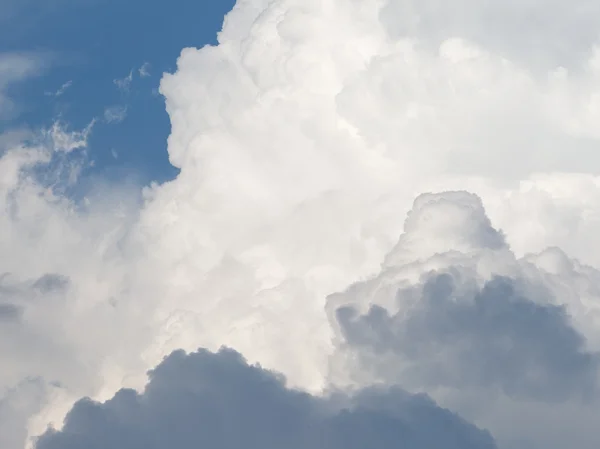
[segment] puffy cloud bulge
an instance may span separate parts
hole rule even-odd
[[[426,396],[409,394],[399,389],[386,390],[370,389],[353,398],[339,396],[328,401],[297,391],[286,389],[279,377],[258,367],[248,366],[237,352],[222,349],[218,354],[201,351],[188,355],[180,351],[172,354],[150,373],[150,380],[142,395],[132,390],[121,390],[109,401],[101,404],[80,400],[67,416],[63,432],[46,434],[38,443],[37,448],[124,447],[168,448],[195,445],[218,448],[234,447],[345,448],[361,448],[375,443],[380,447],[395,447],[399,440],[405,448],[418,448],[442,445],[451,448],[473,448],[492,449],[496,447],[490,435],[475,428],[447,410],[438,408]]]
[[[0,323],[2,359],[7,361],[0,382],[0,446],[20,449],[51,422],[58,429],[40,438],[37,447],[141,447],[163,430],[173,439],[156,439],[155,447],[208,443],[221,447],[238,447],[229,429],[246,429],[256,445],[292,444],[289,435],[305,438],[306,445],[334,448],[369,441],[375,446],[428,447],[427,435],[441,427],[462,440],[458,447],[543,448],[598,447],[600,436],[593,419],[597,412],[599,271],[597,230],[600,202],[597,118],[600,66],[595,23],[600,19],[600,5],[593,1],[354,1],[240,0],[226,17],[217,46],[183,50],[175,74],[164,75],[161,86],[173,128],[167,145],[171,162],[182,170],[174,181],[144,189],[143,204],[135,204],[135,193],[118,186],[99,186],[82,206],[62,196],[60,186],[77,176],[76,155],[86,140],[56,127],[42,143],[9,146],[0,159],[2,198],[1,271]],[[284,374],[288,384],[225,353],[174,354],[153,371],[145,391],[146,374],[173,350],[216,349],[231,346],[250,362]],[[261,422],[248,431],[249,416],[232,410],[248,406]],[[202,371],[223,364],[223,375],[207,378]],[[202,425],[189,416],[190,409],[214,423]],[[52,176],[40,176],[39,164],[50,164]],[[283,433],[275,415],[290,417]],[[269,401],[246,397],[262,390]],[[372,389],[391,392],[386,401]]]

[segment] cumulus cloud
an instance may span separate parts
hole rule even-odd
[[[115,447],[124,448],[143,447],[161,449],[177,447],[222,447],[259,449],[267,447],[344,449],[369,447],[418,449],[441,446],[459,449],[492,449],[496,447],[490,435],[468,424],[451,412],[440,408],[424,395],[411,395],[399,389],[384,390],[376,389],[362,391],[353,397],[320,398],[286,388],[282,377],[256,366],[248,366],[239,354],[230,350],[221,350],[218,355],[203,350],[187,355],[181,350],[172,354],[150,373],[150,380],[143,393],[139,394],[132,390],[121,390],[110,400],[102,404],[83,399],[69,413],[62,431],[45,433],[36,444],[38,449],[72,449],[84,447]]]
[[[75,400],[83,396],[106,401],[122,386],[142,388],[146,372],[174,349],[234,347],[250,361],[284,373],[290,385],[318,395],[331,384],[359,386],[377,381],[428,393],[442,405],[491,430],[502,449],[597,447],[596,355],[600,348],[598,313],[600,197],[598,112],[599,72],[596,30],[600,4],[591,1],[461,2],[451,6],[432,1],[381,0],[349,1],[240,0],[225,20],[217,45],[182,51],[175,74],[166,75],[160,84],[172,125],[168,146],[170,161],[182,170],[173,182],[145,187],[141,206],[120,186],[103,186],[81,203],[70,200],[40,174],[40,168],[83,151],[81,138],[70,134],[57,152],[51,139],[33,145],[11,143],[0,159],[0,199],[6,212],[0,219],[0,273],[11,273],[12,285],[23,289],[49,272],[69,280],[68,288],[22,306],[18,295],[5,300],[5,320],[20,329],[18,345],[3,349],[2,360],[11,360],[2,391],[18,389],[24,379],[38,379],[41,393],[25,393],[34,404],[15,412],[32,437],[52,422],[56,427]],[[397,335],[419,340],[413,347],[398,341]],[[450,191],[464,192],[417,196],[423,192]],[[402,237],[397,237],[412,206]],[[21,429],[9,441],[22,439]]]
[[[473,419],[486,423],[504,446],[517,437],[524,441],[515,447],[561,447],[576,440],[578,447],[595,447],[599,437],[592,426],[578,436],[582,422],[573,423],[571,406],[578,406],[583,414],[589,407],[598,410],[598,330],[583,324],[593,315],[572,303],[565,304],[564,288],[557,287],[565,277],[575,278],[575,264],[557,249],[520,259],[515,257],[499,232],[492,228],[478,197],[466,192],[446,192],[439,194],[424,194],[417,198],[406,219],[404,232],[384,263],[382,272],[371,279],[355,284],[344,292],[329,297],[328,309],[336,326],[339,352],[333,359],[331,375],[334,381],[367,384],[380,382],[403,385],[413,390],[431,392],[451,407],[472,415]],[[555,415],[551,425],[562,426],[564,433],[558,441],[532,417],[521,428],[503,429],[499,417],[489,418],[498,404],[520,417],[526,408],[551,409]],[[581,301],[587,286],[582,285],[570,291],[571,301]],[[599,271],[589,270],[586,280],[598,279]],[[461,401],[469,396],[469,405]]]
[[[379,365],[378,355],[391,353],[408,362],[408,366],[399,366],[412,379],[417,379],[425,385],[446,385],[460,388],[465,385],[498,387],[509,396],[521,396],[544,400],[562,399],[574,393],[583,398],[593,394],[597,372],[597,356],[584,351],[584,338],[569,325],[563,308],[551,305],[538,305],[518,292],[513,279],[498,277],[486,282],[483,288],[465,292],[464,285],[456,287],[454,273],[434,274],[424,281],[419,293],[409,289],[397,291],[398,300],[405,295],[419,300],[407,311],[403,306],[394,316],[381,306],[373,305],[367,314],[359,317],[352,307],[342,307],[335,312],[343,331],[345,340],[352,346],[369,348],[372,352],[371,367]],[[390,366],[386,377],[394,379],[402,376]]]

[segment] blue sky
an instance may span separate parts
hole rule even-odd
[[[17,107],[15,114],[0,121],[0,132],[23,127],[38,128],[59,119],[75,128],[82,128],[94,118],[98,119],[90,138],[90,158],[95,165],[86,172],[88,178],[96,176],[111,179],[127,177],[143,184],[153,181],[162,182],[173,178],[178,171],[167,162],[166,141],[170,128],[162,97],[156,91],[163,73],[174,71],[181,48],[198,47],[214,43],[225,14],[233,7],[234,0],[172,1],[60,0],[41,1],[25,0],[5,3],[0,7],[0,54],[29,53],[45,62],[33,76],[9,86],[8,94]],[[126,80],[131,72],[131,80],[127,88],[120,88],[115,80]],[[145,64],[147,75],[142,77],[139,70]]]

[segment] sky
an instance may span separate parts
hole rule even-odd
[[[4,1],[0,7],[0,444],[3,449],[167,449],[172,447],[330,449],[394,448],[419,449],[596,449],[600,443],[596,416],[600,413],[600,135],[597,124],[600,117],[600,3],[590,0],[453,0],[239,0],[235,2],[119,2],[108,0]]]
[[[83,127],[95,119],[97,123],[89,141],[89,158],[95,164],[86,171],[86,176],[114,179],[128,177],[137,184],[145,185],[152,181],[164,182],[176,176],[177,170],[169,164],[165,141],[169,134],[169,120],[164,107],[164,101],[157,91],[162,73],[175,71],[177,57],[182,48],[214,44],[224,16],[234,5],[230,0],[211,0],[200,2],[173,1],[168,14],[164,13],[164,2],[96,0],[55,0],[49,2],[27,1],[23,2],[7,1],[0,11],[0,53],[27,53],[38,61],[38,67],[25,78],[9,86],[9,94],[18,100],[15,112],[0,122],[0,129],[47,126],[60,119],[74,127]]]

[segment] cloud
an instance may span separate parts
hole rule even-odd
[[[187,355],[181,350],[172,354],[150,373],[150,381],[142,394],[129,390],[121,390],[110,400],[102,404],[83,399],[76,404],[67,417],[62,432],[49,432],[37,442],[37,449],[67,449],[83,447],[162,448],[195,446],[204,447],[260,448],[271,447],[304,448],[326,447],[331,449],[373,446],[383,448],[402,446],[408,449],[419,449],[442,445],[449,448],[474,449],[493,449],[495,445],[490,435],[468,424],[452,413],[438,407],[424,395],[411,395],[398,389],[384,390],[365,390],[350,398],[323,399],[286,388],[281,377],[255,366],[248,366],[239,354],[230,350],[221,350],[218,355],[203,350]]]
[[[123,78],[119,79],[114,79],[113,82],[117,87],[120,90],[124,92],[129,92],[130,88],[133,78],[133,70],[131,70],[127,76]]]
[[[403,234],[386,259],[381,273],[329,298],[328,309],[337,330],[338,353],[333,360],[332,379],[336,382],[366,385],[373,383],[401,384],[413,391],[428,391],[450,408],[466,413],[480,425],[488,426],[504,448],[511,439],[519,438],[524,441],[515,447],[562,447],[569,441],[577,441],[577,447],[591,447],[599,441],[594,427],[582,430],[570,407],[576,406],[582,414],[590,407],[598,410],[598,329],[583,324],[592,315],[586,310],[579,317],[576,304],[562,302],[570,296],[576,302],[587,287],[557,287],[575,277],[576,264],[555,248],[539,255],[517,259],[504,242],[501,234],[492,227],[478,197],[466,192],[445,192],[438,194],[424,194],[417,198],[406,220]],[[558,441],[532,417],[520,428],[503,429],[505,416],[499,419],[496,407],[520,417],[534,405],[538,410],[553,409],[552,425],[561,426],[563,432]],[[591,269],[579,282],[595,283],[600,273]]]
[[[117,106],[112,106],[105,109],[104,114],[104,119],[106,123],[111,124],[115,124],[120,123],[126,118],[127,114],[127,106],[121,105],[115,105]]]
[[[89,190],[87,201],[77,204],[63,195],[63,186],[78,176],[81,157],[91,127],[73,132],[57,124],[42,132],[30,134],[18,145],[11,142],[0,158],[0,203],[5,212],[0,219],[0,249],[6,256],[0,263],[0,273],[6,273],[0,279],[0,356],[3,362],[0,378],[0,402],[4,418],[0,419],[0,446],[7,449],[22,449],[31,429],[45,427],[47,423],[61,418],[73,401],[89,392],[101,389],[104,383],[99,354],[104,353],[110,360],[115,353],[105,345],[115,346],[103,335],[111,322],[120,329],[126,329],[117,312],[129,308],[126,304],[111,301],[120,271],[115,265],[111,269],[104,263],[118,260],[112,239],[121,240],[129,212],[135,214],[136,198],[120,187],[114,195],[104,188],[101,196]],[[119,338],[128,338],[118,331]]]
[[[584,338],[570,324],[562,307],[551,305],[539,305],[522,295],[512,279],[500,277],[487,281],[481,289],[458,286],[453,284],[463,281],[461,273],[432,274],[415,291],[406,287],[397,291],[398,301],[402,295],[417,299],[408,311],[403,304],[393,316],[384,307],[373,305],[366,315],[358,316],[352,307],[343,307],[335,311],[346,341],[352,346],[369,348],[376,367],[380,353],[395,354],[409,365],[398,364],[401,371],[406,370],[408,376],[416,378],[425,385],[437,386],[444,385],[459,388],[466,386],[498,387],[509,396],[523,397],[549,401],[563,399],[573,394],[585,399],[594,393],[598,364],[598,356],[585,351]],[[402,377],[390,366],[389,378]]]
[[[464,2],[451,8],[428,1],[305,2],[304,0],[240,1],[226,19],[217,45],[182,50],[175,73],[162,77],[161,88],[173,128],[168,143],[169,159],[182,170],[174,181],[132,192],[121,185],[100,185],[80,202],[63,195],[42,173],[86,151],[66,143],[83,141],[75,135],[60,145],[73,151],[55,151],[52,141],[9,143],[0,160],[0,238],[0,269],[24,284],[51,272],[69,279],[69,290],[23,309],[17,341],[0,356],[11,361],[1,391],[17,388],[23,379],[39,379],[44,395],[26,412],[28,436],[37,435],[51,421],[57,428],[75,400],[83,396],[106,401],[121,387],[142,388],[146,372],[174,349],[234,347],[250,361],[285,374],[290,385],[317,394],[331,383],[369,384],[374,376],[412,392],[425,391],[442,405],[491,430],[502,448],[598,448],[597,401],[592,394],[587,402],[579,400],[590,383],[600,342],[598,327],[599,244],[598,105],[599,78],[596,27],[600,6],[592,1]],[[357,329],[345,326],[360,336],[371,304],[381,307],[391,333],[418,326],[425,335],[425,352],[443,348],[451,359],[442,372],[393,380],[406,351],[386,352],[370,366],[360,362],[341,373],[334,370],[347,353],[374,358],[370,345],[348,345],[335,317],[325,314],[325,297],[343,291],[341,305],[356,309]],[[466,317],[499,310],[508,318],[493,333],[455,324]],[[452,278],[450,290],[462,302],[456,305],[443,295],[423,294],[424,285],[437,285],[432,272]],[[532,357],[511,371],[509,362],[491,376],[479,362],[485,354],[513,361]],[[422,302],[405,320],[399,314],[395,295],[402,288]],[[379,287],[353,296],[345,290],[355,283]],[[521,310],[540,334],[528,334],[520,327]],[[418,203],[395,250],[405,217],[417,195]],[[418,196],[447,190],[475,192],[482,202],[467,194]],[[454,333],[455,340],[439,337],[438,319]],[[532,372],[545,377],[539,385],[520,374]],[[452,318],[436,316],[435,297]],[[514,351],[505,351],[506,340],[524,342]],[[473,342],[474,351],[463,351],[457,341]],[[557,368],[556,360],[575,360],[574,366]],[[558,347],[548,355],[547,333]],[[385,282],[359,283],[379,275]],[[496,295],[506,285],[510,294]]]
[[[68,280],[56,275],[48,274],[34,280],[20,281],[5,273],[0,279],[0,337],[3,341],[0,345],[0,351],[5,359],[0,377],[0,418],[0,445],[9,449],[21,447],[26,438],[28,421],[32,415],[41,411],[41,406],[47,393],[43,379],[29,376],[33,373],[48,373],[53,370],[49,358],[59,355],[52,343],[40,344],[39,337],[40,329],[35,327],[35,314],[53,304],[57,304],[68,288]],[[23,349],[27,351],[23,354],[18,353]],[[42,354],[45,349],[48,354]],[[37,302],[48,303],[43,305]]]
[[[483,3],[471,0],[463,0],[451,6],[431,0],[419,1],[385,1],[381,13],[381,20],[389,34],[395,37],[405,36],[418,39],[432,46],[438,45],[448,38],[459,37],[473,42],[497,53],[508,59],[540,71],[553,69],[560,66],[573,68],[587,58],[591,49],[597,44],[597,35],[593,29],[593,23],[600,15],[600,9],[591,0],[578,0],[576,8],[571,8],[567,2],[556,0],[549,3],[537,0],[520,3],[514,0]],[[459,11],[469,11],[465,15]]]
[[[37,296],[51,294],[63,289],[68,285],[68,279],[65,279],[58,275],[48,274],[41,277],[33,282],[18,283],[11,279],[10,275],[7,273],[0,278],[0,316],[6,320],[14,321],[20,318],[28,302]]]
[[[67,131],[65,125],[59,122],[55,122],[50,129],[44,132],[44,134],[49,140],[51,146],[51,150],[55,152],[62,152],[69,153],[73,151],[87,147],[87,141],[95,123],[93,119],[85,128],[80,131]]]
[[[45,95],[50,96],[59,97],[63,95],[66,91],[68,89],[72,86],[72,80],[65,82],[57,91],[53,92],[45,92]]]
[[[26,128],[17,128],[8,130],[0,134],[0,154],[3,154],[13,148],[18,147],[20,143],[31,139],[32,135],[32,131]]]
[[[23,441],[25,441],[27,436],[27,423],[30,417],[39,411],[39,403],[41,399],[45,394],[43,384],[37,379],[25,379],[16,386],[4,392],[0,400],[0,443],[2,447],[11,448],[18,448],[23,447]]]
[[[25,80],[29,78],[40,74],[45,68],[47,64],[47,58],[40,54],[28,53],[0,53],[0,120],[5,120],[10,119],[19,114],[19,106],[10,97],[7,92],[8,88],[12,85]]]
[[[506,237],[488,236],[489,229],[480,229],[479,239],[491,238],[491,248],[506,240],[517,257],[556,245],[586,263],[597,263],[597,254],[589,249],[596,238],[598,191],[594,128],[585,124],[594,114],[588,102],[598,87],[592,49],[579,62],[578,71],[553,71],[541,79],[532,66],[465,37],[444,39],[436,46],[424,45],[419,36],[392,36],[377,1],[352,5],[334,1],[329,9],[281,2],[258,5],[240,1],[226,20],[217,46],[183,50],[175,73],[164,77],[160,83],[172,124],[169,146],[169,160],[183,171],[174,182],[155,190],[141,217],[156,272],[163,274],[150,289],[157,298],[169,297],[169,305],[161,309],[166,347],[191,349],[199,342],[212,349],[223,343],[237,348],[250,359],[284,372],[292,384],[319,389],[328,363],[331,330],[322,312],[324,297],[374,273],[394,243],[413,198],[423,191],[468,190],[480,194],[496,227],[505,230]],[[462,251],[462,240],[451,241],[446,245]],[[430,241],[417,243],[424,253]],[[235,285],[223,285],[234,277]]]
[[[150,72],[149,71],[150,67],[150,63],[148,62],[144,62],[144,63],[138,70],[139,76],[142,77],[146,77],[150,76]]]

